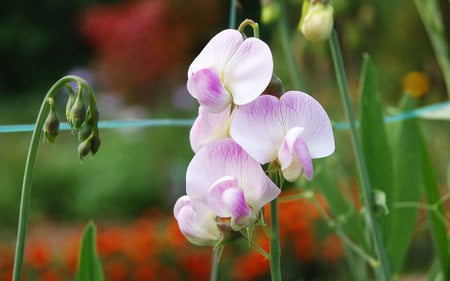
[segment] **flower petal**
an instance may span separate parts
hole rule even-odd
[[[202,69],[213,67],[217,73],[221,73],[225,67],[226,64],[234,54],[239,47],[243,41],[243,37],[241,33],[236,30],[232,29],[227,29],[215,35],[208,43],[194,60],[189,67],[188,72],[188,80],[193,73],[197,72]]]
[[[231,105],[229,105],[225,110],[217,114],[211,113],[206,110],[200,106],[198,116],[195,121],[190,131],[190,140],[191,146],[194,152],[196,152],[202,147],[208,143],[216,140],[225,138],[229,137],[229,126],[231,119],[230,113]]]
[[[287,134],[284,142],[279,151],[278,156],[278,160],[281,166],[283,173],[284,178],[288,181],[292,182],[298,179],[302,174],[304,172],[306,178],[310,181],[313,177],[313,165],[312,160],[307,147],[306,143],[302,140],[301,135],[303,128],[297,127],[293,127]]]
[[[202,246],[205,245],[214,245],[222,239],[222,234],[217,226],[214,213],[204,205],[197,202],[194,206],[194,202],[187,196],[182,196],[177,201],[174,208],[174,213],[181,231],[191,243]]]
[[[285,129],[287,131],[294,127],[300,127],[304,128],[301,137],[306,144],[311,157],[313,158],[318,158],[325,157],[333,153],[335,148],[334,138],[330,120],[327,114],[321,105],[312,97],[305,93],[297,91],[288,91],[280,98],[281,106],[281,111]]]
[[[226,106],[230,104],[231,100],[231,96],[228,92],[223,86],[219,76],[213,69],[209,68],[205,68],[198,71],[192,74],[187,83],[187,87],[190,94],[197,99],[200,104],[207,110],[213,113],[218,113],[224,110]]]
[[[260,39],[254,38],[248,38],[242,43],[227,63],[223,73],[223,81],[225,86],[229,91],[233,97],[233,102],[238,105],[242,105],[250,102],[257,98],[267,87],[272,77],[273,71],[273,60],[271,51],[268,45]]]
[[[239,184],[236,178],[229,176],[225,176],[216,181],[211,187],[207,195],[207,202],[209,207],[214,211],[216,215],[223,218],[230,217],[238,219],[249,214],[250,210],[245,200],[243,190],[239,188]]]
[[[191,199],[200,201],[207,205],[207,195],[211,186],[219,179],[228,176],[235,177],[239,184],[238,186],[244,191],[245,198],[249,206],[255,210],[263,206],[265,201],[274,199],[280,192],[276,185],[271,182],[262,169],[259,163],[252,158],[236,143],[230,139],[223,139],[212,142],[206,145],[199,150],[188,166],[186,174],[186,190]]]
[[[245,151],[261,164],[267,163],[277,159],[277,152],[283,141],[285,133],[280,111],[279,108],[279,101],[275,96],[264,95],[259,97],[251,103],[238,107],[230,125],[230,135]]]

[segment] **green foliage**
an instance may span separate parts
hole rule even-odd
[[[84,230],[82,241],[79,254],[79,259],[77,272],[75,281],[103,281],[104,277],[100,259],[97,252],[96,247],[96,229],[94,224],[91,220]]]
[[[388,206],[391,212],[387,218],[389,227],[387,231],[387,248],[392,267],[394,272],[399,272],[402,268],[403,262],[412,238],[413,232],[417,222],[418,208],[406,208],[400,205],[406,202],[419,202],[420,198],[421,174],[421,168],[422,156],[419,152],[421,148],[421,138],[417,121],[418,120],[412,119],[402,121],[399,130],[398,138],[395,146],[396,174],[394,189],[390,194],[390,200],[388,197]],[[415,107],[415,101],[409,96],[405,96],[402,105],[402,110],[406,111]]]
[[[366,161],[370,181],[373,189],[383,191],[389,199],[393,189],[393,182],[394,175],[391,151],[389,145],[383,118],[382,105],[378,91],[377,72],[368,54],[364,54],[363,68],[360,79],[360,102],[361,114],[360,121],[362,146]]]

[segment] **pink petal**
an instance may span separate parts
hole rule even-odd
[[[230,125],[230,136],[249,154],[261,164],[271,162],[277,159],[277,152],[283,141],[285,133],[278,100],[275,96],[264,95],[259,97],[251,103],[238,107]]]
[[[196,152],[202,147],[208,143],[216,140],[225,138],[229,137],[229,126],[231,119],[230,112],[231,106],[229,106],[223,111],[217,114],[211,113],[205,110],[200,105],[198,116],[195,121],[190,131],[190,140],[191,146],[194,152]]]
[[[217,73],[210,68],[206,68],[198,71],[192,74],[187,83],[187,87],[190,94],[197,99],[200,104],[207,110],[213,113],[217,113],[221,112],[230,104],[231,100],[231,96],[228,92],[223,86],[218,73]]]
[[[242,105],[250,102],[257,98],[265,89],[268,85],[271,79],[273,72],[273,60],[271,51],[267,44],[261,40],[256,38],[247,38],[240,46],[227,63],[223,73],[223,80],[222,80],[233,97],[234,104]]]
[[[239,188],[239,184],[236,178],[230,176],[226,176],[221,178],[214,183],[211,187],[207,195],[207,202],[209,207],[214,211],[217,216],[225,218],[227,217],[231,217],[235,219],[238,219],[247,215],[250,213],[250,209],[246,203],[244,195],[243,190]]]
[[[215,35],[208,43],[200,53],[194,60],[191,64],[188,70],[188,80],[192,74],[202,69],[209,68],[213,67],[217,73],[221,73],[225,67],[226,64],[234,54],[239,47],[243,41],[243,37],[241,33],[236,30],[232,29],[228,29],[221,32]]]
[[[323,107],[312,97],[305,93],[297,91],[288,91],[280,98],[281,106],[281,111],[285,129],[287,131],[294,127],[302,127],[304,130],[301,135],[302,140],[305,142],[308,148],[311,158],[318,158],[325,157],[333,153],[335,148],[334,138],[331,123],[329,118]]]
[[[224,177],[234,177],[237,181],[244,192],[245,198],[248,204],[253,210],[257,210],[263,206],[267,200],[273,200],[280,193],[279,189],[270,180],[265,174],[259,163],[252,158],[236,143],[230,139],[221,139],[208,144],[199,150],[190,163],[187,169],[186,178],[186,190],[191,199],[200,201],[207,205],[207,195],[211,186],[218,180]]]
[[[313,178],[313,165],[312,160],[307,147],[306,143],[302,140],[301,135],[303,128],[295,127],[288,131],[284,142],[279,151],[278,156],[278,160],[281,166],[283,173],[284,178],[288,181],[295,181],[304,173],[306,178],[310,180]]]

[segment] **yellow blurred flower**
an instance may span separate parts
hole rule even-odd
[[[415,98],[418,98],[424,96],[428,91],[430,86],[430,82],[429,78],[425,73],[421,72],[413,71],[414,72],[410,72],[404,77],[403,82],[403,92],[404,92]]]

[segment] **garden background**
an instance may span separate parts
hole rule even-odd
[[[39,105],[48,88],[60,77],[69,74],[77,74],[87,80],[97,93],[101,120],[155,119],[193,119],[197,113],[197,105],[185,88],[187,67],[211,36],[228,26],[229,1],[218,0],[210,1],[192,0],[188,2],[173,0],[109,1],[16,1],[6,0],[0,11],[0,125],[31,124],[35,120]],[[29,233],[24,271],[27,280],[73,280],[81,231],[89,219],[93,219],[98,227],[98,248],[104,267],[106,280],[148,280],[163,276],[165,280],[208,280],[211,250],[190,245],[180,233],[172,216],[173,203],[184,191],[185,170],[193,154],[189,146],[189,125],[100,129],[103,145],[95,158],[87,157],[81,166],[75,147],[76,143],[69,131],[61,133],[56,144],[42,144],[39,149],[33,184]],[[429,85],[425,95],[417,100],[418,106],[426,106],[448,100],[447,89],[428,36],[413,1],[364,1],[338,0],[334,3],[336,22],[354,106],[358,109],[359,80],[364,53],[369,53],[377,69],[378,85],[384,115],[399,114],[399,104],[405,89],[404,78],[413,72],[422,72]],[[291,89],[298,83],[324,106],[334,122],[346,122],[340,103],[328,45],[309,43],[297,29],[301,13],[301,0],[286,1],[289,10],[287,21],[290,39],[301,80],[290,79],[285,62],[285,51],[278,22],[261,18],[262,10],[260,0],[239,2],[238,19],[251,18],[260,23],[261,38],[271,46],[276,63],[275,71],[283,80],[285,89]],[[286,281],[295,277],[304,280],[349,280],[341,242],[322,219],[315,206],[306,200],[284,203],[280,209],[280,227],[284,241],[283,264]],[[30,132],[0,132],[0,280],[11,280],[11,275],[21,183]],[[267,280],[269,263],[241,242],[226,249],[221,261],[221,280]],[[331,169],[336,186],[358,207],[357,177],[348,134],[344,128],[335,131],[337,152],[318,167]],[[450,124],[447,120],[419,119],[443,194],[447,194],[450,157]],[[403,276],[420,276],[432,265],[434,254],[426,214],[422,209],[406,259]],[[450,2],[440,1],[448,47],[450,35]],[[386,126],[389,142],[395,143],[398,122]],[[292,188],[317,190],[322,181],[318,180],[310,185],[302,181]],[[320,200],[322,206],[327,209],[326,200]]]

